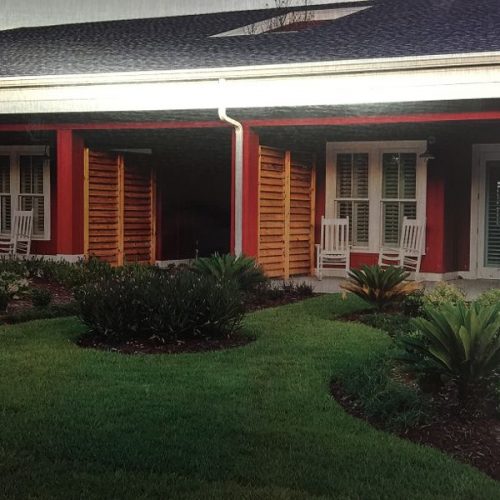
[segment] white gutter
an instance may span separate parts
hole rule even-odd
[[[241,256],[243,249],[242,239],[243,231],[243,127],[241,123],[229,117],[224,106],[219,106],[218,113],[220,120],[232,125],[235,131],[234,170],[234,240],[234,255]],[[225,79],[220,79],[219,83],[221,90],[221,96],[223,93]]]
[[[222,102],[227,109],[358,105],[500,98],[500,52],[481,53],[310,63],[151,72],[115,73],[88,75],[66,75],[0,78],[0,115],[17,114],[155,111],[188,110],[217,110]],[[220,80],[225,80],[223,102],[221,98]]]
[[[229,79],[272,78],[299,76],[334,75],[398,71],[405,70],[416,70],[486,66],[495,66],[500,65],[500,51],[491,52],[456,54],[364,59],[302,63],[244,66],[158,71],[147,71],[127,72],[29,76],[9,77],[0,77],[0,89],[15,88],[52,87],[57,86],[125,84],[134,83],[181,82]]]

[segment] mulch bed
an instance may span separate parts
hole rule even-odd
[[[416,443],[434,447],[452,456],[458,460],[478,468],[496,480],[500,480],[500,419],[493,417],[493,409],[487,409],[480,412],[475,412],[465,409],[447,394],[442,394],[434,399],[436,414],[430,423],[412,428],[397,434],[401,437]],[[333,396],[346,412],[369,423],[378,429],[385,430],[380,422],[372,422],[365,415],[359,401],[351,395],[347,394],[339,382],[331,382],[331,392]]]
[[[253,342],[255,339],[247,336],[237,335],[227,338],[208,338],[192,339],[181,341],[162,342],[158,339],[147,339],[139,341],[112,341],[88,335],[80,338],[77,343],[80,347],[89,348],[130,355],[145,354],[176,354],[217,351],[222,350],[241,347]]]
[[[275,297],[271,297],[264,295],[249,295],[245,300],[245,307],[247,312],[251,312],[263,309],[281,306],[301,301],[313,297],[319,296],[322,294],[303,294],[303,295],[292,292],[288,292],[284,291],[280,296]]]
[[[34,278],[30,283],[30,288],[46,289],[51,293],[52,297],[51,304],[60,305],[69,303],[73,301],[73,292],[64,286],[54,282],[39,278]],[[30,296],[21,296],[21,298],[10,301],[6,312],[9,315],[17,314],[33,308],[32,302]]]

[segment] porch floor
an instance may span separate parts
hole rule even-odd
[[[469,300],[473,300],[479,296],[482,292],[495,288],[500,288],[500,280],[496,280],[478,279],[474,280],[458,279],[446,281],[447,283],[455,285],[464,291]],[[315,293],[334,293],[341,292],[340,284],[343,280],[343,278],[335,278],[329,277],[318,280],[317,278],[308,276],[303,276],[301,277],[294,277],[289,280],[298,283],[306,283],[311,285]],[[431,288],[435,286],[437,282],[424,281],[423,283],[426,288]]]

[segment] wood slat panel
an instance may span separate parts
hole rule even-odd
[[[284,213],[285,205],[284,201],[285,193],[285,173],[284,169],[285,157],[285,152],[277,149],[261,147],[260,151],[259,172],[259,232],[258,261],[269,277],[283,277],[285,272],[285,220]]]
[[[314,156],[302,153],[292,153],[291,158],[290,189],[290,236],[289,247],[290,275],[310,274],[314,266],[314,214],[315,196],[314,192],[315,178]]]
[[[155,260],[152,250],[154,244],[153,237],[153,180],[151,167],[147,165],[132,165],[126,164],[125,172],[124,193],[124,258],[127,263],[151,263]]]
[[[117,154],[98,152],[86,150],[85,155],[85,254],[93,255],[109,262],[115,266],[128,262],[150,263],[155,261],[154,248],[155,228],[154,211],[154,181],[151,167],[147,165],[129,165],[130,161]]]
[[[269,277],[286,277],[290,275],[307,274],[311,272],[314,266],[314,234],[315,168],[313,155],[303,153],[295,153],[261,146],[260,150],[259,173],[259,237],[258,260]]]
[[[119,156],[115,154],[106,154],[93,151],[87,151],[88,167],[86,182],[87,228],[86,254],[95,256],[116,265],[119,260],[120,251],[119,232],[119,208],[120,203],[119,188]]]

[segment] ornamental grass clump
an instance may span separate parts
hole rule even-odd
[[[409,370],[425,376],[438,376],[457,385],[459,397],[463,400],[472,394],[472,388],[483,389],[494,379],[498,379],[500,367],[500,307],[496,305],[483,307],[475,303],[469,307],[462,303],[441,305],[439,309],[426,307],[426,318],[416,318],[412,321],[418,333],[401,339],[405,352],[398,359],[404,363]]]
[[[228,337],[239,329],[244,311],[242,301],[236,286],[230,282],[219,282],[210,276],[199,275],[185,269],[175,273],[167,273],[153,267],[128,266],[117,270],[114,274],[80,287],[75,295],[80,307],[80,317],[94,335],[104,338],[119,340],[136,340],[154,337],[163,341],[203,337]]]
[[[384,269],[377,265],[369,266],[364,265],[361,269],[353,269],[348,272],[348,280],[341,283],[341,288],[356,295],[375,307],[380,310],[397,303],[420,288],[420,284],[413,282],[404,281],[408,278],[409,273],[400,268],[391,266]]]
[[[200,258],[195,261],[192,266],[193,271],[201,275],[210,276],[219,282],[233,282],[241,291],[246,292],[252,291],[267,280],[262,268],[258,265],[254,259],[244,256],[236,256],[229,254],[220,255],[216,253],[209,257]]]

